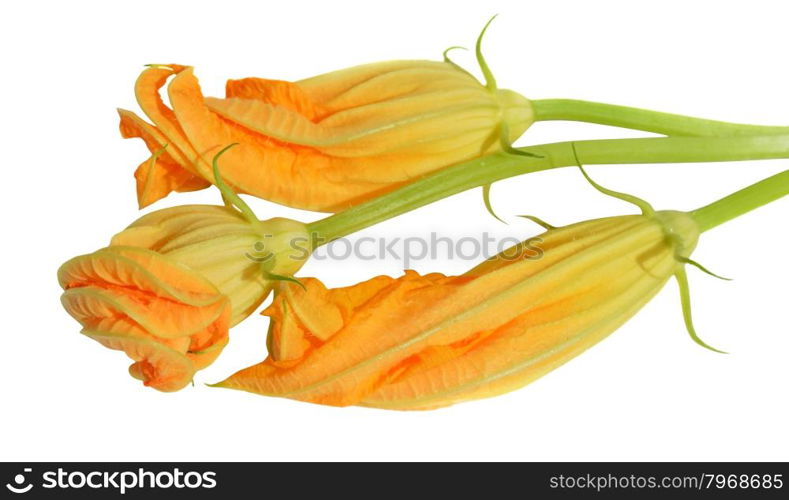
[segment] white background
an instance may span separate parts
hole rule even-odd
[[[581,98],[741,122],[789,125],[789,9],[784,2],[564,1],[472,2],[167,2],[138,0],[134,2],[9,2],[2,6],[0,36],[2,47],[2,288],[3,319],[0,370],[0,460],[164,460],[439,459],[462,460],[789,460],[788,407],[787,265],[789,200],[782,200],[703,235],[695,258],[713,270],[736,279],[730,284],[690,270],[697,327],[705,340],[732,353],[721,356],[694,345],[683,329],[676,287],[672,284],[622,329],[583,355],[526,388],[504,396],[432,412],[402,413],[354,408],[336,409],[203,386],[264,358],[265,319],[255,315],[231,332],[232,342],[218,362],[197,376],[196,386],[171,395],[146,389],[126,374],[127,358],[78,335],[78,324],[61,309],[55,272],[64,260],[105,246],[111,236],[138,217],[132,172],[147,154],[141,141],[125,141],[118,137],[116,107],[136,109],[131,85],[145,62],[193,64],[206,94],[221,96],[225,79],[249,76],[296,79],[356,64],[396,58],[438,58],[449,45],[471,45],[490,14],[501,13],[488,32],[484,48],[501,87],[513,88],[532,98]],[[493,189],[494,205],[512,223],[505,227],[485,213],[476,189],[367,230],[363,235],[474,235],[483,231],[526,238],[538,229],[512,215],[531,212],[557,224],[634,211],[630,206],[594,192],[573,168],[501,181]],[[659,208],[692,209],[787,167],[787,161],[697,165],[591,167],[600,183],[645,197]],[[331,286],[347,285],[380,274],[399,275],[403,263],[390,259],[370,262],[311,261],[300,274],[319,277]],[[646,135],[603,127],[556,122],[535,124],[517,144],[525,145],[562,140]],[[311,221],[318,216],[257,200],[250,201],[259,217],[289,216]],[[184,203],[220,203],[216,191],[172,195],[153,209]],[[444,259],[414,263],[418,271],[462,272],[474,263]],[[455,52],[456,60],[474,69],[470,55]]]

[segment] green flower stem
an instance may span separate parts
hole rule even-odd
[[[701,231],[706,231],[737,217],[769,203],[789,194],[789,169],[772,176],[703,207],[689,213],[696,221]]]
[[[634,129],[672,136],[697,136],[702,137],[756,135],[789,134],[789,126],[767,126],[738,124],[690,117],[623,106],[569,99],[532,100],[536,121],[564,120],[585,122]]]
[[[395,190],[364,203],[307,225],[314,238],[314,245],[318,246],[441,199],[463,191],[517,175],[568,166],[602,164],[626,164],[708,162],[789,158],[789,134],[733,137],[672,137],[578,141],[548,144],[519,149],[520,151],[540,155],[536,157],[500,152],[446,168],[418,179]]]

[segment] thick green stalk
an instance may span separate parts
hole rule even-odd
[[[767,135],[734,137],[673,137],[579,141],[548,144],[520,149],[542,157],[532,157],[500,152],[446,168],[416,180],[382,196],[309,224],[308,228],[313,234],[317,246],[446,197],[469,189],[521,174],[575,165],[616,164],[707,162],[789,158],[789,135]]]
[[[564,120],[585,122],[634,129],[672,136],[697,136],[702,137],[756,135],[789,134],[789,126],[767,126],[740,124],[697,118],[630,107],[570,99],[532,100],[536,121]]]
[[[737,217],[769,203],[789,194],[789,169],[770,177],[745,188],[710,204],[689,213],[695,219],[701,231],[706,231]]]

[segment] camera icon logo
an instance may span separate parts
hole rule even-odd
[[[33,484],[29,484],[25,485],[26,481],[25,474],[15,474],[13,484],[7,483],[6,486],[10,491],[17,494],[21,494],[29,492],[33,488]],[[31,473],[33,468],[24,468],[23,471],[25,473]]]

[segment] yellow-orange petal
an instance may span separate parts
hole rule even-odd
[[[290,109],[259,100],[239,98],[227,98],[223,99],[207,97],[204,99],[206,107],[223,118],[259,134],[290,144],[312,147],[323,149],[346,142],[352,138],[357,131],[349,128],[345,130],[338,130],[325,127],[315,123],[305,116]]]
[[[252,99],[257,100],[295,112],[309,120],[314,120],[324,115],[326,112],[304,92],[298,84],[286,81],[265,79],[253,77],[226,81],[226,98]]]
[[[58,279],[62,288],[67,289],[98,283],[113,286],[130,286],[149,293],[197,306],[212,304],[217,300],[216,287],[188,268],[147,249],[117,246],[105,248],[92,253],[74,258],[62,265],[58,272]]]
[[[195,371],[192,362],[184,355],[166,346],[150,340],[120,336],[105,333],[85,331],[84,334],[88,337],[111,349],[124,351],[135,363],[130,366],[129,372],[133,377],[143,381],[144,385],[165,392],[173,392],[184,388],[193,378]]]
[[[173,163],[179,163],[165,148],[168,143],[167,138],[154,126],[146,122],[134,113],[130,111],[122,109],[118,109],[119,119],[119,130],[123,138],[141,138],[151,153],[161,152],[161,155]]]
[[[144,208],[173,192],[186,192],[200,190],[205,188],[211,184],[201,178],[195,176],[174,163],[170,163],[160,157],[152,156],[137,167],[134,174],[136,182],[136,190],[139,209]]]
[[[292,362],[301,359],[310,347],[309,332],[303,328],[298,321],[296,315],[285,301],[277,307],[277,312],[272,315],[267,340],[267,348],[272,361],[279,364]]]
[[[178,164],[195,174],[207,179],[212,179],[210,164],[203,162],[186,136],[174,112],[164,103],[159,92],[171,77],[188,68],[180,65],[172,64],[170,65],[149,67],[142,72],[135,83],[135,93],[139,106],[166,139],[169,145],[168,149],[172,148],[172,155]]]
[[[427,72],[442,79],[448,76],[456,83],[471,87],[480,86],[474,77],[452,65],[447,63],[423,60],[394,60],[360,65],[326,73],[295,82],[306,96],[314,102],[321,103],[326,110],[326,115],[340,111],[400,96],[424,85],[431,85],[433,78],[421,78]],[[402,85],[390,85],[394,81],[410,81],[413,85],[409,88]]]
[[[208,366],[215,361],[229,341],[229,331],[232,313],[229,301],[227,301],[224,309],[216,321],[211,324],[203,331],[191,336],[188,350],[186,355],[192,362],[196,370],[200,370]]]
[[[475,155],[484,152],[480,138],[496,128],[499,117],[493,103],[481,103],[475,108],[473,104],[477,91],[454,90],[442,92],[443,109],[436,110],[436,97],[431,94],[418,95],[350,110],[316,123],[293,111],[257,100],[233,98],[229,99],[205,98],[206,106],[217,114],[252,131],[286,143],[310,147],[337,159],[365,158],[368,162],[381,155],[411,157],[411,164],[418,158],[445,154],[467,146]],[[376,171],[374,177],[369,167],[347,160],[342,163],[343,173],[353,179],[360,179],[367,175],[373,180],[404,180],[415,173],[413,166],[408,173],[394,165],[390,165],[390,171]],[[462,133],[456,130],[460,124],[463,128]]]
[[[125,138],[139,137],[144,141],[152,155],[151,157],[139,165],[135,172],[139,208],[143,208],[175,191],[181,192],[200,190],[211,184],[201,177],[194,175],[184,163],[183,155],[173,147],[173,155],[167,150],[171,148],[166,137],[153,126],[145,122],[132,112],[119,109],[121,135]]]
[[[62,298],[65,308],[84,325],[98,318],[112,317],[121,314],[131,318],[147,331],[158,337],[173,338],[188,336],[199,332],[215,322],[227,307],[227,298],[219,293],[212,284],[186,267],[148,250],[129,247],[110,247],[94,253],[72,259],[59,269],[59,280],[65,291]]]
[[[186,386],[193,378],[195,371],[194,364],[181,349],[161,342],[151,336],[130,319],[121,317],[108,319],[94,324],[90,327],[83,329],[82,333],[88,337],[111,349],[123,351],[135,362],[129,367],[129,372],[133,377],[142,381],[145,385],[164,392],[170,392],[179,390]]]
[[[312,278],[300,279],[301,286],[282,286],[270,306],[260,314],[269,316],[270,321],[268,349],[272,360],[278,363],[289,363],[302,358],[311,347],[319,346],[328,340],[341,329],[356,309],[395,280],[386,276],[380,276],[351,287],[328,290],[319,280]]]

